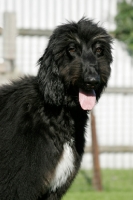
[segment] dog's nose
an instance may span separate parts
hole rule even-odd
[[[86,85],[90,86],[94,86],[94,87],[98,85],[100,82],[100,77],[98,76],[94,76],[96,77],[86,77],[85,80]]]

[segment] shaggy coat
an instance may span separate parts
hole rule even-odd
[[[51,36],[47,47],[43,55],[38,61],[39,69],[37,76],[31,76],[20,79],[0,88],[0,200],[60,200],[62,196],[68,189],[79,169],[84,150],[85,142],[85,128],[88,116],[88,110],[92,109],[95,99],[98,100],[103,90],[107,85],[107,82],[110,75],[110,63],[112,62],[111,47],[112,39],[105,30],[98,25],[83,17],[78,23],[70,22],[56,28]]]

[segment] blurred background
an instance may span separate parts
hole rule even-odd
[[[69,20],[77,21],[84,16],[93,19],[110,32],[110,33],[114,39],[113,50],[113,55],[114,61],[111,66],[112,72],[108,86],[106,90],[93,112],[95,119],[96,133],[98,144],[100,165],[101,169],[108,169],[133,170],[133,85],[133,1],[129,0],[125,1],[121,0],[0,0],[0,83],[4,83],[8,80],[26,74],[36,75],[38,70],[37,61],[42,54],[48,42],[48,39],[55,27]],[[93,169],[94,165],[91,147],[92,143],[91,125],[89,122],[86,132],[87,137],[86,152],[83,159],[82,165],[82,169],[90,170]],[[133,180],[133,175],[131,172],[132,178]]]

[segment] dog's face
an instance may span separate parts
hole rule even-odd
[[[111,48],[111,44],[112,40],[105,30],[92,22],[86,19],[82,19],[77,23],[71,23],[60,26],[56,29],[51,37],[47,48],[44,54],[39,61],[40,65],[40,69],[38,74],[40,87],[44,95],[45,102],[50,104],[60,106],[58,105],[76,106],[80,104],[84,110],[91,110],[95,102],[95,98],[98,100],[103,89],[107,86],[107,82],[110,75],[110,64],[112,61]]]

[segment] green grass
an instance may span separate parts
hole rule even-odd
[[[103,191],[101,192],[96,192],[92,186],[92,172],[90,171],[80,171],[74,182],[67,193],[64,197],[63,200],[110,200],[133,200],[133,170],[102,170],[102,175]]]
[[[65,200],[133,200],[133,192],[128,193],[120,192],[122,193],[118,192],[104,192],[98,193],[87,192],[83,193],[78,192],[74,193],[69,193],[62,199]]]

